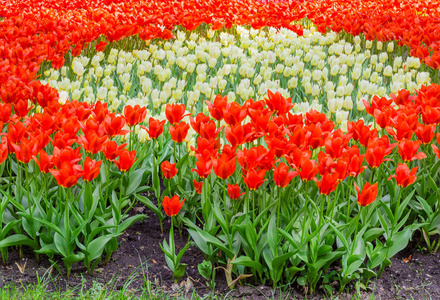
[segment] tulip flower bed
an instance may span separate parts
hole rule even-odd
[[[290,1],[231,1],[140,2],[85,1],[22,3],[9,1],[0,11],[6,18],[0,22],[1,85],[0,90],[1,163],[0,252],[4,266],[8,263],[8,253],[27,247],[53,261],[61,257],[69,277],[73,263],[83,263],[91,275],[98,264],[108,262],[118,247],[118,237],[131,225],[147,216],[128,213],[139,202],[155,213],[161,223],[171,217],[171,230],[161,246],[176,281],[186,274],[186,265],[180,262],[189,246],[196,245],[205,257],[197,269],[212,289],[219,269],[223,272],[230,289],[239,281],[276,286],[299,285],[312,293],[323,284],[336,281],[341,292],[354,281],[366,282],[381,275],[396,254],[406,247],[415,232],[420,232],[429,252],[435,252],[440,244],[432,237],[440,231],[439,157],[440,87],[438,80],[439,59],[437,14],[432,5],[404,1],[399,9],[384,1],[342,2],[345,9],[336,9],[325,1],[294,2]],[[173,228],[189,232],[191,240],[177,253]]]

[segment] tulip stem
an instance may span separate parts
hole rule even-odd
[[[374,174],[375,168],[372,168],[370,172],[370,176],[369,183],[371,184],[372,183],[374,178]]]
[[[69,210],[70,192],[70,188],[65,188],[66,198],[65,209],[64,224],[65,236],[67,243],[70,243],[70,233]]]
[[[255,207],[255,191],[252,192],[252,197],[253,213],[253,223],[254,223],[256,218]],[[255,224],[254,225],[255,227]]]
[[[176,264],[175,250],[174,235],[174,225],[173,223],[174,217],[171,217],[171,223],[169,239],[170,246],[173,254],[173,262],[175,266]]]
[[[121,172],[120,184],[119,197],[119,202],[122,198],[122,190],[123,182],[124,172]]]
[[[224,205],[225,215],[227,223],[230,223],[228,222],[228,218],[227,201],[227,189],[226,185],[227,185],[226,179],[223,186],[224,188],[224,196],[223,201],[224,199]]]
[[[281,208],[282,192],[282,188],[279,187],[278,190],[279,198],[277,210],[277,228],[280,228],[280,218]]]
[[[347,206],[347,210],[346,214],[347,222],[348,222],[350,212],[351,200],[351,196],[353,184],[353,177],[350,176],[349,179],[349,186],[348,195]]]

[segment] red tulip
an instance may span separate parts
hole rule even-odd
[[[12,104],[15,114],[20,118],[22,118],[26,116],[33,107],[34,106],[30,106],[29,108],[29,102],[26,98],[26,100],[19,100],[15,102]]]
[[[239,185],[237,184],[231,185],[233,184],[228,184],[227,190],[229,198],[232,200],[236,200],[237,199],[241,196],[245,194],[243,191],[243,193],[239,193],[241,192]]]
[[[423,144],[430,144],[435,135],[435,131],[436,127],[435,125],[428,125],[418,124],[416,128],[415,133],[417,137],[422,143]]]
[[[230,126],[235,126],[241,123],[246,116],[247,114],[247,107],[246,105],[242,106],[236,102],[230,102],[232,103],[227,103],[223,110],[223,116],[225,123],[229,125]]]
[[[273,177],[275,183],[278,187],[282,188],[286,187],[294,176],[295,175],[294,171],[289,171],[289,167],[283,162],[281,162],[277,167],[273,167],[274,172]]]
[[[340,181],[339,178],[339,174],[336,172],[332,173],[327,173],[323,175],[320,181],[317,181],[317,185],[319,189],[319,192],[324,195],[328,195],[336,189]]]
[[[212,118],[219,121],[223,119],[224,116],[223,111],[226,108],[227,104],[227,96],[223,97],[219,94],[215,97],[214,102],[215,103],[211,103],[211,102],[206,100],[206,102],[208,106],[209,113],[210,113]]]
[[[84,171],[83,180],[87,182],[89,182],[96,178],[99,175],[100,171],[100,167],[102,163],[102,160],[98,161],[93,160],[89,157],[87,157],[85,158],[84,167]]]
[[[105,146],[105,149],[101,152],[103,152],[106,159],[110,161],[112,161],[116,159],[120,155],[124,148],[127,144],[126,143],[119,145],[114,141],[108,141]]]
[[[190,115],[188,114],[185,115],[185,105],[183,104],[167,104],[166,107],[165,114],[168,121],[173,125],[175,125],[181,121],[184,117]]]
[[[95,154],[99,153],[100,152],[105,148],[108,137],[107,136],[99,137],[96,133],[95,131],[88,131],[84,136],[80,136],[77,141],[84,149],[86,153]]]
[[[116,136],[120,136],[130,132],[129,130],[123,130],[124,124],[125,126],[126,121],[124,116],[115,116],[114,114],[110,114],[105,117],[104,122],[104,128],[109,138],[112,138]]]
[[[7,159],[9,151],[8,152],[8,148],[7,137],[3,136],[1,139],[0,150],[0,164],[4,162]]]
[[[172,164],[168,161],[164,161],[161,165],[161,169],[163,173],[165,178],[170,179],[174,177],[177,174],[178,170],[176,167],[176,163]]]
[[[308,159],[309,158],[302,158],[299,166],[296,171],[294,171],[295,176],[298,175],[300,176],[301,180],[305,181],[309,181],[314,179],[318,172],[318,169],[316,161]]]
[[[421,111],[422,115],[422,119],[424,124],[431,125],[431,124],[436,126],[436,125],[440,123],[440,108],[436,107],[432,107],[431,105],[425,105],[427,106],[423,107]]]
[[[11,114],[11,104],[6,104],[0,103],[0,120],[1,122],[6,123],[9,121]]]
[[[431,146],[433,150],[433,151],[440,160],[440,151],[436,145],[432,144],[431,145]],[[440,133],[438,133],[437,132],[436,137],[437,144],[440,144]]]
[[[200,131],[199,133],[202,138],[211,139],[216,139],[218,135],[223,128],[224,127],[221,127],[217,129],[217,127],[214,121],[208,121],[210,122],[200,124]]]
[[[380,166],[384,161],[388,161],[390,159],[384,159],[384,157],[390,154],[395,146],[395,144],[389,144],[388,136],[384,136],[380,138],[374,138],[369,140],[366,151],[366,160],[368,164],[371,168],[376,168]]]
[[[206,161],[200,159],[196,161],[196,169],[191,169],[192,172],[196,171],[200,178],[207,178],[210,174],[212,170],[212,160]]]
[[[180,123],[176,125],[170,125],[169,127],[169,131],[171,135],[172,140],[177,143],[182,143],[186,137],[189,129],[189,125],[187,123],[183,122]]]
[[[163,125],[164,125],[166,121],[165,120],[161,121],[158,120],[151,117],[149,119],[149,128],[144,127],[146,126],[141,125],[140,127],[147,131],[148,134],[151,139],[157,139],[163,132]]]
[[[210,120],[209,116],[206,116],[202,113],[198,113],[195,119],[191,117],[190,118],[190,122],[191,126],[194,130],[196,132],[199,134],[200,134],[200,129],[201,125],[209,122]]]
[[[23,163],[28,163],[37,155],[40,150],[36,141],[34,138],[30,137],[29,139],[25,138],[24,137],[21,141],[20,146],[16,144],[12,144],[17,160]]]
[[[366,166],[362,166],[363,161],[365,157],[365,154],[359,155],[355,154],[350,156],[350,159],[348,171],[348,176],[355,177],[356,177],[361,173],[362,173]]]
[[[194,187],[197,194],[202,194],[203,182],[204,181],[200,182],[199,182],[194,179],[193,178]]]
[[[67,147],[64,149],[60,149],[56,147],[55,147],[53,151],[53,155],[52,159],[54,166],[58,169],[62,168],[61,167],[62,163],[66,162],[72,165],[76,164],[77,163],[81,160],[81,157],[80,148],[73,149],[69,147]]]
[[[72,186],[76,184],[79,179],[84,173],[80,165],[72,164],[66,161],[65,161],[61,163],[61,168],[57,169],[51,169],[50,171],[51,173],[55,178],[58,184],[59,185],[66,188],[70,188]]]
[[[243,176],[244,180],[245,183],[250,190],[255,190],[259,188],[267,179],[264,179],[266,171],[267,170],[261,170],[257,171],[253,169],[250,170],[246,172],[246,176]]]
[[[97,45],[96,43],[95,49],[96,47],[96,51],[100,52],[104,51],[107,44],[105,41],[100,41]]]
[[[184,199],[180,202],[179,196],[177,195],[176,195],[171,198],[167,196],[165,196],[162,202],[162,205],[165,212],[168,216],[173,217],[177,215],[181,209],[185,201],[185,199]]]
[[[227,140],[231,145],[232,147],[236,147],[246,143],[246,138],[250,135],[248,134],[245,135],[244,127],[241,125],[237,125],[235,126],[230,126],[232,127],[227,126],[225,129],[225,136]]]
[[[399,163],[396,169],[396,174],[389,177],[388,180],[391,180],[391,178],[395,178],[398,185],[403,188],[407,187],[407,186],[412,184],[416,181],[417,177],[416,175],[418,167],[413,168],[410,173],[408,166],[405,164],[401,164]]]
[[[275,94],[269,90],[267,91],[269,99],[265,99],[267,105],[272,112],[278,115],[282,115],[287,113],[287,112],[295,105],[291,103],[291,98],[287,98],[287,99],[282,96],[280,92],[277,91]]]
[[[52,159],[53,156],[51,155],[49,156],[44,150],[40,150],[39,155],[39,161],[35,156],[34,159],[36,163],[39,167],[41,172],[44,173],[48,173],[49,171],[49,169],[53,168],[54,165]]]
[[[358,186],[354,183],[356,189],[358,194],[358,198],[357,203],[362,206],[367,206],[373,202],[374,202],[377,196],[378,188],[378,184],[376,183],[370,185],[370,183],[366,182],[363,188],[362,192],[360,192],[360,190]]]
[[[417,152],[420,146],[421,142],[420,140],[416,141],[408,140],[404,139],[402,140],[401,140],[398,146],[398,151],[402,159],[406,162],[426,158],[426,154],[422,152]]]
[[[127,172],[131,167],[136,160],[136,150],[130,151],[130,153],[127,149],[123,149],[119,156],[119,161],[114,160],[115,165],[116,165],[121,172]]]
[[[140,107],[139,105],[135,105],[133,108],[131,105],[126,105],[124,108],[124,115],[128,126],[132,127],[133,126],[137,125],[142,122],[143,122],[147,114],[146,107]]]
[[[234,155],[232,158],[223,160],[222,158],[214,158],[212,159],[212,163],[214,171],[217,176],[218,177],[222,179],[226,179],[233,175],[236,169],[236,158]]]

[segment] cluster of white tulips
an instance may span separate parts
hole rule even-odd
[[[69,66],[64,66],[60,71],[46,70],[44,82],[59,90],[61,103],[71,99],[89,102],[102,101],[108,102],[110,108],[115,111],[121,111],[125,105],[137,105],[146,106],[150,114],[163,115],[166,103],[184,103],[191,112],[207,111],[205,100],[213,100],[217,94],[228,95],[228,101],[242,102],[250,98],[257,100],[263,99],[267,94],[267,90],[278,91],[285,97],[291,97],[296,104],[293,109],[293,113],[304,113],[312,109],[327,113],[345,130],[347,121],[350,116],[359,118],[365,115],[362,99],[369,100],[373,95],[384,96],[406,89],[412,91],[430,83],[429,73],[420,71],[421,64],[418,58],[400,56],[393,42],[386,43],[367,41],[355,36],[350,43],[334,32],[320,34],[313,27],[300,36],[290,30],[269,28],[256,30],[238,26],[233,32],[176,32],[176,39],[168,41],[155,41],[148,44],[147,48],[130,52],[120,51],[114,48],[97,54],[91,59],[83,56],[75,57]],[[141,138],[145,139],[145,132],[138,130]]]

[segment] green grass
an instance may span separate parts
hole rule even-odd
[[[183,287],[179,288],[172,292],[164,291],[162,287],[151,283],[148,278],[148,273],[141,265],[142,269],[141,276],[137,275],[133,272],[131,276],[128,277],[121,288],[117,286],[118,278],[114,277],[109,283],[103,284],[96,281],[92,283],[92,288],[86,288],[86,282],[84,278],[78,286],[64,290],[61,286],[57,285],[57,277],[46,276],[47,272],[41,279],[37,273],[37,283],[27,285],[20,283],[6,285],[0,289],[0,300],[29,300],[34,299],[38,300],[53,299],[59,300],[70,299],[77,299],[81,300],[92,299],[126,300],[143,299],[161,299],[165,300],[172,299],[192,299],[196,300],[203,299],[232,299],[231,297],[220,295],[211,294],[204,297],[197,295],[195,291],[187,293]],[[135,289],[131,288],[132,281],[141,279],[142,284]],[[50,284],[55,287],[55,291],[50,291]]]

